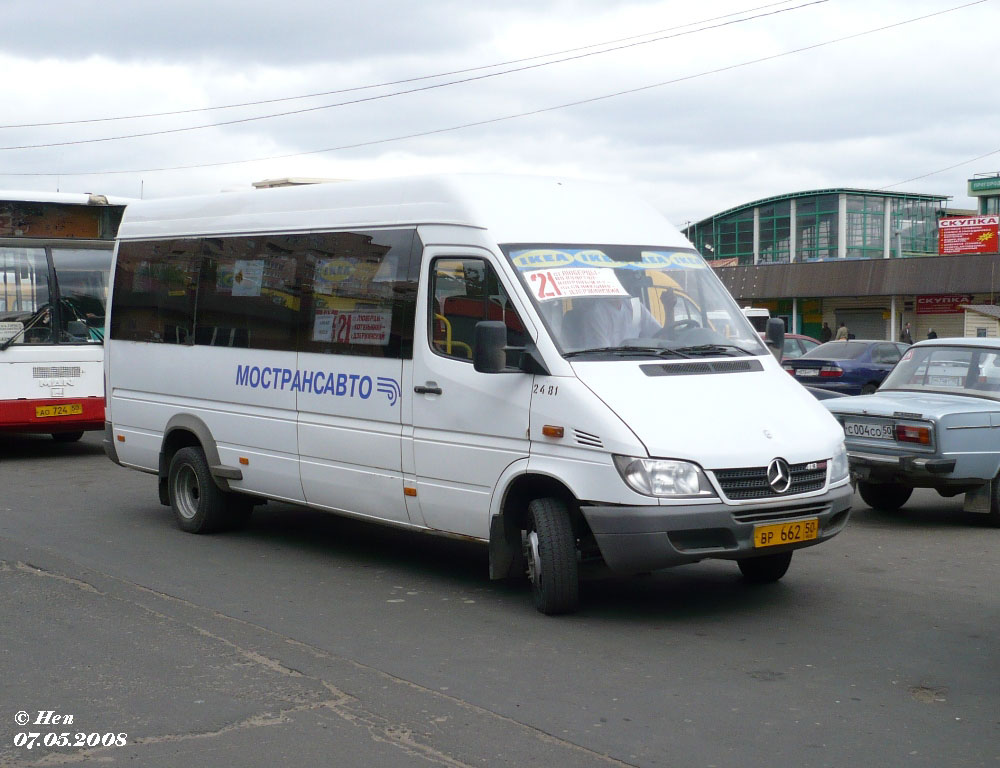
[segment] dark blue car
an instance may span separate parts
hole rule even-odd
[[[803,385],[848,395],[869,394],[874,392],[899,360],[909,345],[902,343],[872,340],[829,341],[816,347],[800,357],[783,361],[783,368],[794,376]]]

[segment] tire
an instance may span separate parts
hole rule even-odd
[[[763,584],[776,582],[784,576],[790,565],[793,552],[786,552],[741,559],[737,561],[740,570],[745,580],[754,584]]]
[[[878,385],[872,383],[868,383],[863,386],[861,392],[862,395],[867,395],[875,393],[878,389]]]
[[[231,520],[227,496],[214,482],[204,453],[200,447],[185,447],[177,451],[170,463],[168,475],[168,495],[178,526],[184,531],[194,533],[210,533],[227,527]]]
[[[528,506],[529,519],[525,547],[525,554],[535,607],[545,615],[554,615],[574,612],[579,607],[579,571],[576,542],[568,509],[565,503],[555,498],[534,499]]]
[[[858,491],[865,502],[874,509],[882,511],[895,511],[901,508],[911,496],[913,489],[899,484],[891,483],[876,484],[859,481],[858,486]]]
[[[70,443],[79,441],[83,437],[84,433],[83,431],[79,431],[75,432],[68,432],[52,433],[53,440],[60,443]]]

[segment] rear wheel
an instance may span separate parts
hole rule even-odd
[[[793,552],[788,552],[745,558],[737,561],[740,570],[744,578],[751,583],[760,584],[776,582],[783,577],[789,568]]]
[[[912,493],[912,488],[894,483],[872,483],[861,481],[858,485],[858,491],[865,502],[874,509],[885,511],[895,511],[902,507],[910,497]]]
[[[74,432],[66,432],[52,433],[52,437],[54,441],[62,443],[70,443],[78,441],[83,437],[84,433],[83,431],[76,431]]]
[[[177,451],[170,463],[168,477],[168,490],[170,502],[178,525],[184,531],[195,533],[209,533],[226,527],[230,519],[228,512],[226,495],[214,482],[204,453],[200,447],[185,447]]]
[[[549,615],[574,612],[579,606],[579,572],[576,543],[568,508],[561,500],[553,498],[534,499],[528,506],[529,518],[525,546],[525,558],[535,606],[542,613]]]

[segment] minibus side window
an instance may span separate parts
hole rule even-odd
[[[508,298],[507,294],[492,267],[483,259],[440,257],[431,264],[431,289],[432,305],[428,310],[431,345],[436,353],[471,363],[473,356],[475,325],[482,320],[504,321],[507,327],[507,347],[523,347],[527,339],[524,326]]]
[[[296,240],[302,236],[268,236],[254,237],[206,238],[201,241],[203,258],[197,302],[197,311],[194,344],[199,345],[294,351],[300,298],[300,284],[297,278]]]
[[[193,340],[195,313],[195,301],[201,266],[200,245],[197,240],[120,242],[114,283],[110,333],[111,339],[176,344],[190,344]]]
[[[411,359],[415,317],[418,261],[413,257],[419,243],[414,229],[328,233],[316,236],[315,242],[303,253],[303,304],[299,332],[300,351],[391,358]]]
[[[110,337],[122,340],[405,358],[411,357],[415,314],[419,242],[414,229],[400,230],[200,238],[120,243],[116,272]]]

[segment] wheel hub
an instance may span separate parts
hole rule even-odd
[[[539,541],[537,531],[529,531],[527,536],[526,549],[526,555],[528,575],[530,581],[534,584],[538,584],[541,574],[541,564],[539,550]]]

